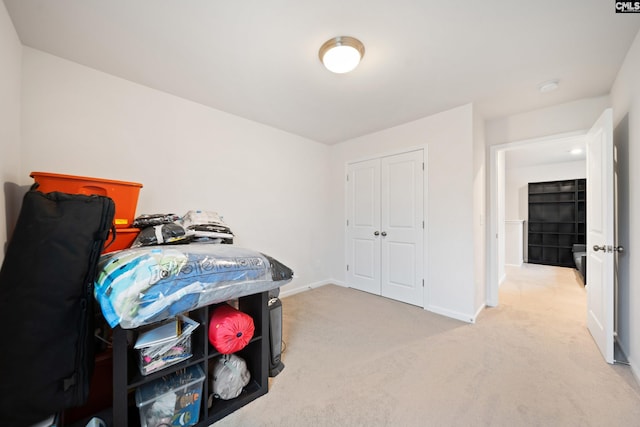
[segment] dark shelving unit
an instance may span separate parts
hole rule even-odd
[[[570,267],[575,267],[572,252],[573,244],[586,244],[586,179],[572,179],[568,180],[528,183],[528,262],[531,263]]]
[[[208,405],[214,361],[220,354],[209,342],[208,337],[209,317],[217,305],[206,306],[192,311],[187,315],[201,324],[192,334],[191,343],[193,356],[182,362],[145,376],[140,373],[136,360],[136,354],[132,346],[137,334],[137,330],[126,330],[116,327],[113,332],[113,425],[119,427],[140,426],[139,412],[135,404],[135,389],[153,380],[194,365],[199,365],[205,374],[202,390],[198,427],[208,426],[268,392],[269,335],[268,324],[268,291],[238,298],[238,309],[253,317],[255,330],[252,340],[237,355],[245,359],[251,378],[250,382],[236,399],[224,400],[213,398],[211,408]]]

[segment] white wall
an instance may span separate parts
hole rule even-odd
[[[21,76],[21,55],[22,47],[7,11],[4,3],[0,2],[0,157],[0,180],[2,184],[2,197],[0,197],[0,264],[4,258],[6,241],[10,235],[8,229],[13,229],[19,208],[16,204],[16,192],[15,183],[19,175],[20,153],[20,118],[21,102],[20,98]]]
[[[506,168],[505,209],[505,220],[523,219],[528,220],[528,183],[570,179],[577,179],[586,178],[586,163],[584,160],[569,162],[546,164],[527,167],[511,167],[507,155]]]
[[[488,146],[498,144],[513,142],[562,134],[575,131],[588,130],[604,110],[609,107],[609,97],[604,95],[599,97],[589,98],[541,109],[490,120],[486,124],[486,141]]]
[[[491,234],[492,239],[496,244],[498,269],[496,278],[501,284],[506,276],[505,266],[506,254],[505,239],[500,237],[506,235],[505,222],[505,213],[506,193],[505,188],[506,184],[505,180],[506,169],[505,162],[506,156],[503,150],[496,153],[495,168],[495,178],[496,186],[494,190],[497,192],[496,199],[496,217],[491,219],[495,226],[495,232]],[[493,238],[497,234],[499,238]],[[494,297],[497,298],[497,294],[494,293]]]
[[[329,186],[333,191],[331,200],[330,227],[332,238],[331,262],[332,268],[331,273],[336,282],[344,284],[346,275],[345,260],[345,178],[346,164],[351,161],[397,152],[407,148],[426,147],[428,187],[425,200],[427,205],[426,276],[427,309],[444,315],[472,322],[475,314],[474,244],[471,238],[474,234],[474,196],[473,107],[469,104],[406,124],[379,132],[350,140],[332,147],[331,154],[331,174]]]
[[[474,261],[475,297],[474,306],[477,315],[481,309],[485,306],[487,298],[486,286],[487,280],[486,276],[487,272],[486,265],[487,242],[486,238],[487,234],[486,205],[486,191],[487,187],[485,137],[484,120],[474,108],[473,121],[473,165],[474,169],[473,184],[473,207]]]
[[[584,160],[571,162],[566,162],[516,168],[510,167],[508,159],[506,163],[505,200],[505,220],[518,220],[516,219],[528,220],[528,183],[570,179],[575,179],[586,178],[586,163]],[[527,236],[525,230],[524,237],[524,260],[527,261]],[[517,244],[513,241],[505,241],[506,248],[513,248]]]
[[[235,244],[265,252],[292,268],[296,275],[294,281],[283,289],[284,293],[325,281],[330,276],[326,263],[329,237],[325,228],[328,202],[327,174],[329,148],[324,145],[216,110],[97,71],[33,49],[25,47],[23,54],[22,132],[23,146],[20,184],[31,183],[30,171],[42,171],[113,179],[143,183],[137,213],[185,213],[191,209],[215,211],[222,215],[236,235]]]
[[[619,256],[618,275],[618,341],[630,362],[636,378],[640,380],[640,287],[640,249],[634,247],[640,240],[640,195],[637,186],[640,181],[640,148],[640,78],[640,32],[631,47],[612,87],[611,96],[614,118],[614,142],[618,148],[619,190],[618,216],[619,222],[619,244],[625,247],[625,253]]]

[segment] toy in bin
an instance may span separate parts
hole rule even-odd
[[[192,356],[191,347],[191,333],[196,329],[199,324],[193,320],[185,316],[178,316],[178,317],[146,331],[140,334],[134,347],[138,352],[139,357],[138,359],[140,371],[144,375],[152,373],[185,360]]]
[[[137,388],[135,394],[136,404],[139,408],[141,427],[185,427],[197,424],[199,417],[203,382],[206,376],[199,365],[195,365],[158,379]]]

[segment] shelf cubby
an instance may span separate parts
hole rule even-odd
[[[559,266],[574,267],[572,252],[573,244],[584,244],[586,240],[586,179],[572,179],[568,180],[528,183],[528,262],[533,263]]]
[[[113,425],[120,427],[139,426],[140,420],[134,397],[137,388],[156,379],[194,365],[199,365],[205,375],[203,383],[199,419],[195,427],[206,427],[268,392],[269,345],[268,340],[268,291],[242,297],[237,300],[238,309],[253,317],[255,329],[254,335],[246,347],[236,353],[245,360],[252,379],[237,398],[229,400],[220,400],[212,397],[212,406],[208,405],[211,389],[211,383],[214,360],[221,355],[208,341],[208,327],[210,315],[218,304],[197,308],[186,315],[201,324],[191,335],[193,357],[148,375],[141,375],[136,361],[137,354],[132,347],[137,334],[137,330],[126,330],[116,327],[113,332]]]

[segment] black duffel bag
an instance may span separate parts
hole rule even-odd
[[[67,408],[86,403],[94,362],[93,319],[93,284],[96,274],[97,263],[112,225],[115,204],[109,197],[68,194],[55,192],[45,194],[32,189],[25,194],[14,232],[8,245],[0,273],[0,323],[2,330],[0,341],[0,424],[14,427],[29,426]]]

